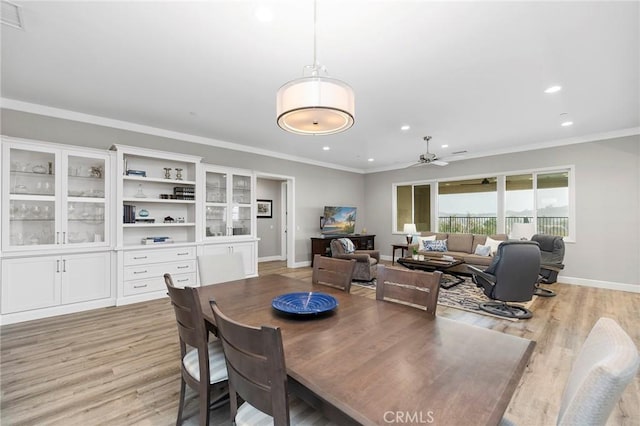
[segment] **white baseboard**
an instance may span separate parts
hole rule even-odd
[[[574,277],[569,277],[560,275],[558,278],[559,283],[583,286],[629,292],[636,293],[640,293],[640,285],[597,280],[593,280],[589,279]]]
[[[310,267],[311,265],[311,261],[305,261],[303,262],[294,262],[293,267],[295,268]]]
[[[283,261],[287,258],[280,255],[275,255],[277,256],[269,256],[258,258],[258,262],[260,263],[262,262],[279,261]]]
[[[27,311],[11,313],[0,315],[0,324],[5,325],[49,317],[74,313],[95,309],[113,306],[115,305],[115,298],[108,298],[99,300],[52,307],[48,308],[36,309]]]

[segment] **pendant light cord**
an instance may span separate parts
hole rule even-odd
[[[317,61],[317,0],[314,0],[314,13],[313,17],[314,21],[313,24],[314,32],[313,55],[313,62],[314,74],[318,75],[317,74],[319,65]]]

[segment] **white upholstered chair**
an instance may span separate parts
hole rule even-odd
[[[200,279],[200,285],[205,285],[221,283],[245,278],[243,258],[241,253],[231,253],[229,254],[203,255],[198,257],[198,267]]]
[[[598,426],[606,424],[613,408],[620,398],[627,385],[631,382],[637,373],[640,363],[640,357],[633,341],[621,327],[613,320],[609,318],[600,318],[595,324],[584,343],[574,363],[563,393],[560,409],[557,420],[557,426]],[[504,418],[501,425],[514,424]]]

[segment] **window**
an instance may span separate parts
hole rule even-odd
[[[433,230],[444,232],[465,232],[491,235],[497,233],[511,233],[513,223],[536,223],[536,233],[558,235],[574,240],[575,228],[572,175],[574,170],[571,166],[560,169],[533,170],[511,173],[497,173],[493,175],[453,180],[445,180],[393,185],[394,194],[393,233],[402,233],[404,223],[415,223],[419,232]]]
[[[431,184],[422,183],[418,184],[394,185],[395,191],[396,208],[394,210],[395,215],[394,224],[394,231],[399,233],[403,232],[404,223],[414,223],[418,232],[431,231]]]
[[[442,232],[458,232],[484,234],[495,234],[497,223],[497,192],[496,177],[485,177],[474,179],[438,182],[438,230]]]

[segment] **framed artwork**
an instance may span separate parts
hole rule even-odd
[[[257,201],[257,218],[272,218],[272,205],[273,201],[271,200],[259,199]]]

